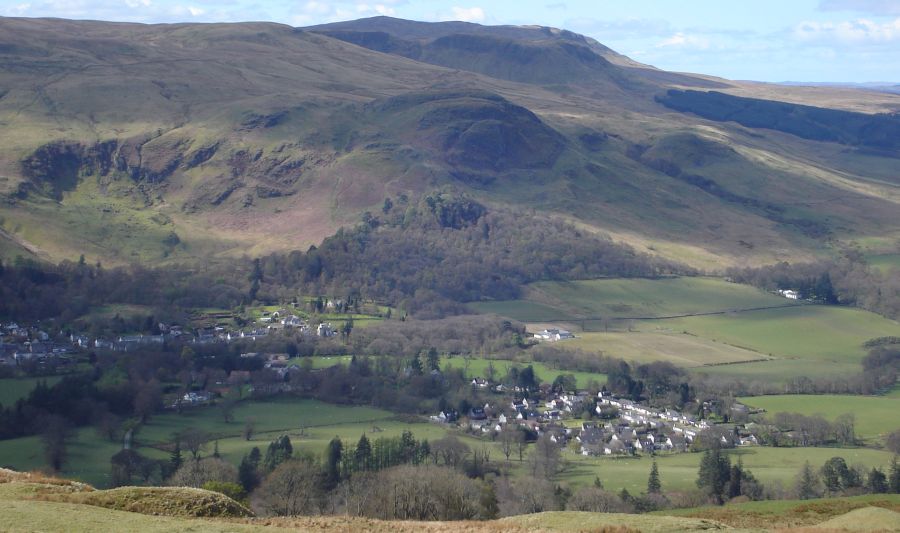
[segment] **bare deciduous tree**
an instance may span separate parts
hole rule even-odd
[[[206,483],[211,481],[218,482],[237,483],[238,479],[238,473],[236,468],[231,464],[219,458],[208,457],[197,461],[188,461],[181,466],[171,477],[168,482],[171,486],[201,487]]]
[[[41,439],[44,447],[44,451],[48,466],[55,471],[60,471],[67,460],[67,444],[72,433],[70,425],[66,419],[58,415],[50,415],[43,418],[41,424],[43,428],[41,435]]]
[[[567,503],[567,510],[575,511],[596,512],[610,513],[611,512],[629,512],[629,506],[622,501],[617,495],[596,487],[591,486],[587,486],[579,489],[570,497]]]
[[[456,467],[462,464],[470,452],[468,445],[461,441],[454,435],[448,435],[431,443],[431,451],[436,461],[441,460],[445,466]]]
[[[562,464],[561,452],[560,448],[556,443],[552,441],[549,435],[544,434],[536,441],[534,449],[529,458],[529,465],[532,476],[548,479],[552,478],[560,471]]]
[[[212,438],[210,434],[202,430],[195,428],[187,428],[178,435],[178,440],[183,444],[185,449],[189,451],[194,459],[197,460],[201,451],[205,449],[208,443]]]
[[[303,515],[313,515],[321,512],[323,501],[323,495],[321,489],[323,478],[321,470],[311,462],[299,460],[292,460],[280,464],[263,482],[257,494],[260,509],[265,513],[282,516]]]

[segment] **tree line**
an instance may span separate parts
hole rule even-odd
[[[500,208],[488,208],[460,194],[439,191],[413,201],[405,197],[386,201],[381,214],[366,213],[360,225],[342,230],[307,250],[249,258],[150,268],[135,266],[108,268],[81,260],[50,264],[19,258],[9,264],[0,264],[0,319],[29,320],[59,318],[66,324],[97,306],[114,303],[139,304],[159,309],[162,316],[176,315],[190,308],[210,307],[231,309],[244,304],[286,302],[300,294],[327,295],[347,300],[361,297],[401,307],[409,313],[426,319],[466,312],[459,302],[493,298],[517,298],[523,284],[535,281],[596,278],[601,276],[648,277],[678,273],[694,273],[685,267],[644,254],[602,236],[581,232],[569,224]]]
[[[770,291],[781,289],[797,289],[801,298],[817,300],[826,303],[859,307],[895,319],[900,318],[900,269],[884,271],[870,267],[861,252],[855,249],[848,249],[843,252],[841,257],[835,260],[793,264],[785,262],[756,268],[731,268],[726,273],[735,282],[749,284]]]
[[[511,454],[504,451],[505,458],[492,458],[491,447],[473,447],[451,433],[431,443],[405,431],[400,436],[370,438],[364,433],[353,446],[335,436],[320,455],[297,451],[286,434],[274,439],[263,454],[259,446],[246,453],[237,468],[220,457],[216,443],[210,456],[203,456],[213,439],[210,434],[192,435],[189,429],[176,437],[169,460],[150,459],[125,449],[110,460],[115,485],[150,483],[199,487],[221,492],[247,504],[262,516],[284,516],[342,514],[389,520],[485,520],[508,516],[558,510],[639,513],[663,509],[755,500],[890,493],[900,493],[900,468],[896,455],[887,470],[850,465],[840,456],[832,457],[818,469],[806,462],[790,487],[763,484],[739,458],[736,463],[721,446],[708,446],[701,458],[694,490],[665,490],[665,476],[654,459],[650,465],[645,492],[632,495],[626,488],[616,493],[606,490],[598,476],[594,482],[577,488],[555,480],[568,467],[559,447],[545,434],[528,447],[523,475],[510,476]],[[189,456],[182,455],[182,445],[192,452]],[[507,427],[510,434],[523,430]]]

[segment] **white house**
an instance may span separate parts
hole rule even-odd
[[[795,300],[799,299],[800,296],[798,291],[790,289],[780,290],[777,292],[786,298]]]
[[[550,328],[541,331],[535,334],[535,338],[539,340],[556,341],[575,338],[575,336],[570,332],[566,330],[557,328]]]

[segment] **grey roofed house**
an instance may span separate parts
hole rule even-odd
[[[584,455],[602,455],[605,442],[605,434],[598,428],[594,427],[581,430],[577,438],[581,445],[581,453]]]
[[[583,442],[602,441],[604,440],[604,435],[603,431],[599,428],[595,427],[589,427],[581,430],[578,437],[579,441]]]
[[[628,452],[628,448],[621,441],[615,440],[610,440],[603,449],[603,453],[606,455],[613,455],[624,454]]]
[[[484,409],[479,407],[474,407],[470,409],[469,416],[470,420],[483,420],[488,419]]]

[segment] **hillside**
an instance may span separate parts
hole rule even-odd
[[[381,17],[304,29],[269,23],[148,25],[47,19],[0,18],[0,257],[34,256],[55,260],[80,256],[109,263],[186,261],[307,248],[369,211],[377,212],[386,196],[416,196],[450,186],[488,204],[528,210],[538,224],[549,216],[573,222],[584,231],[606,233],[639,249],[704,268],[828,255],[835,243],[861,241],[875,253],[890,253],[900,230],[895,145],[872,151],[825,137],[811,137],[666,107],[656,99],[671,89],[705,91],[869,114],[900,110],[897,95],[844,88],[778,87],[661,71],[635,62],[586,37],[546,27],[492,27],[461,23],[422,23]],[[845,115],[815,112],[809,115],[837,121]]]

